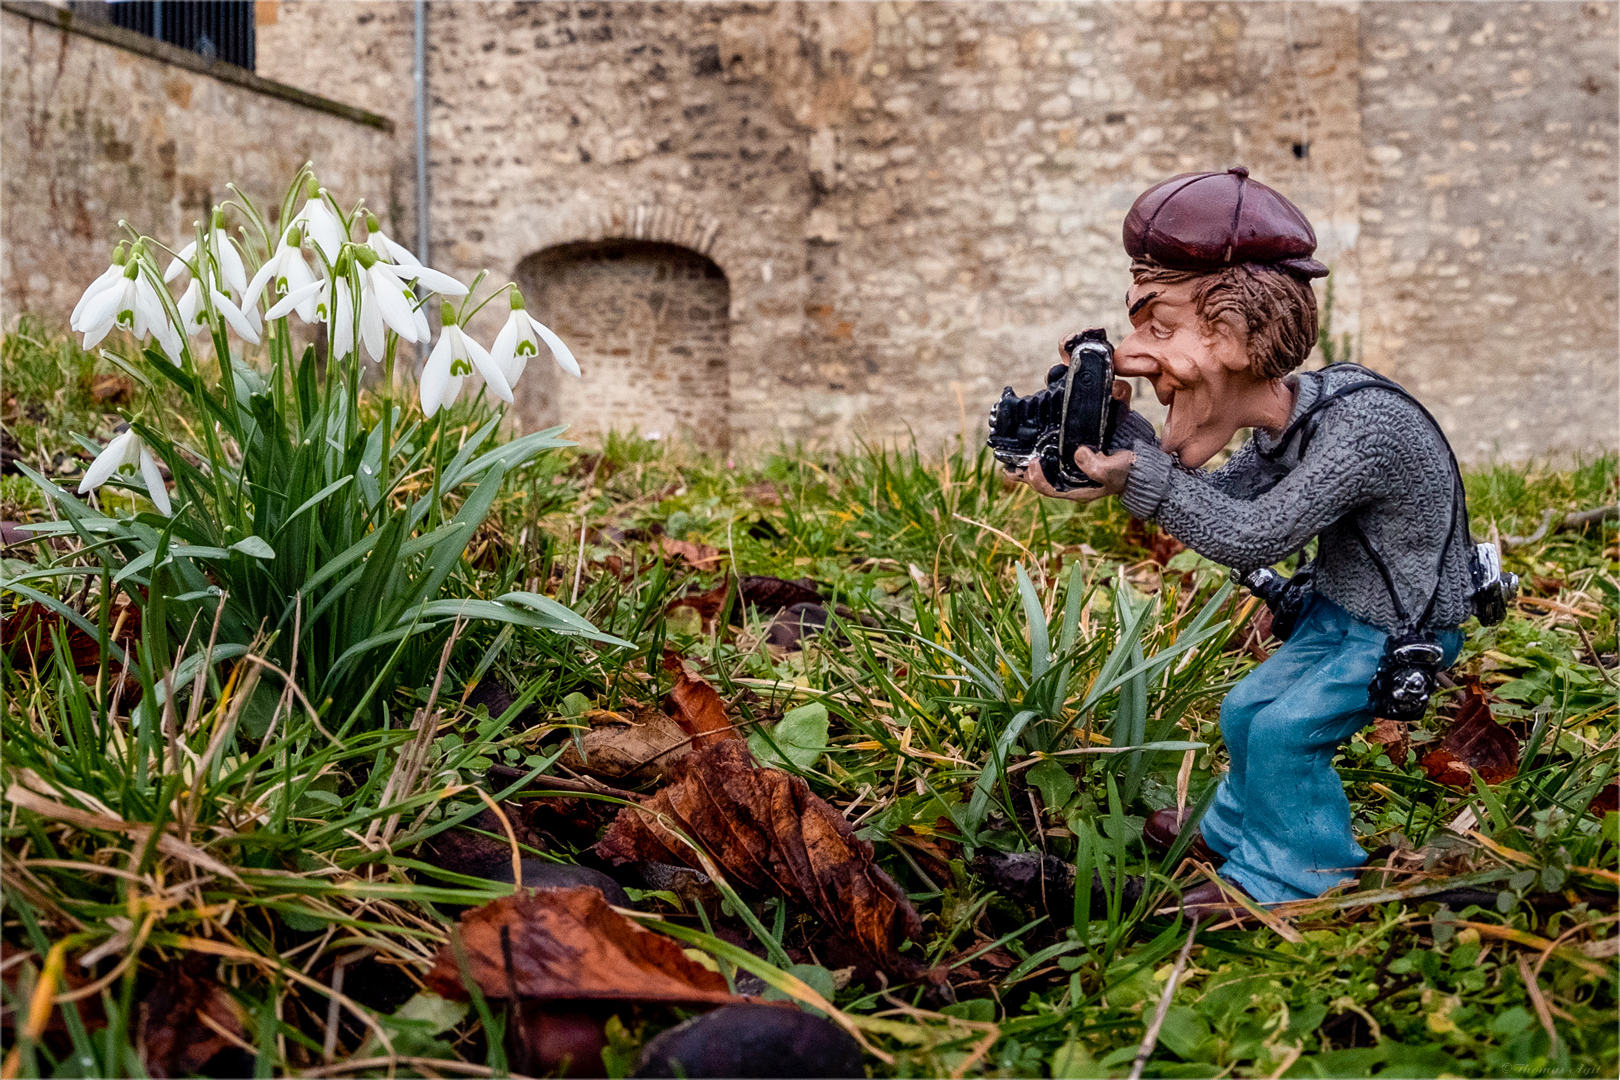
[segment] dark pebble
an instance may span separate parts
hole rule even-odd
[[[636,1077],[743,1078],[857,1078],[865,1076],[860,1047],[848,1033],[829,1021],[792,1008],[761,1004],[736,1004],[702,1015],[660,1034],[644,1048]]]
[[[632,907],[631,901],[624,889],[612,878],[598,870],[572,864],[560,864],[532,858],[525,858],[521,860],[522,885],[527,888],[566,888],[582,886],[594,887],[600,890],[610,905],[621,907]],[[504,873],[493,879],[504,881],[511,880],[510,863],[508,863]]]

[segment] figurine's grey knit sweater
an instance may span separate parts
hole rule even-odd
[[[1271,462],[1262,455],[1276,450],[1272,438],[1261,430],[1215,471],[1185,468],[1160,448],[1146,420],[1132,413],[1120,430],[1137,454],[1122,499],[1135,518],[1157,521],[1168,532],[1207,558],[1244,571],[1279,562],[1319,535],[1316,590],[1357,618],[1391,632],[1401,628],[1385,582],[1354,534],[1351,522],[1356,520],[1388,568],[1409,618],[1416,621],[1434,590],[1456,490],[1448,451],[1435,427],[1412,402],[1395,393],[1377,388],[1357,391],[1326,405],[1305,427],[1313,428],[1301,458],[1302,432]],[[1469,535],[1460,509],[1440,577],[1441,587],[1427,629],[1453,628],[1470,614]],[[1369,377],[1365,371],[1348,366],[1301,373],[1288,380],[1298,390],[1290,424],[1327,393]]]

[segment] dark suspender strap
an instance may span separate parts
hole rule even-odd
[[[1314,422],[1319,411],[1331,403],[1358,391],[1377,388],[1394,393],[1415,405],[1429,421],[1447,449],[1454,481],[1450,520],[1435,572],[1436,584],[1416,624],[1411,624],[1400,600],[1387,565],[1374,549],[1357,519],[1352,515],[1347,515],[1353,534],[1378,569],[1403,628],[1415,631],[1421,628],[1431,617],[1441,591],[1446,560],[1455,535],[1459,511],[1472,536],[1466,505],[1466,495],[1455,454],[1439,423],[1422,403],[1402,387],[1374,371],[1355,365],[1344,365],[1355,367],[1369,376],[1368,380],[1342,387],[1326,395],[1313,404],[1283,432],[1270,451],[1256,449],[1261,457],[1273,462],[1284,453],[1288,445],[1302,430],[1306,433],[1299,452],[1302,458],[1314,429]]]
[[[1465,494],[1460,487],[1452,501],[1452,509],[1446,537],[1442,547],[1436,571],[1436,582],[1435,587],[1414,629],[1420,629],[1427,623],[1433,612],[1440,593],[1446,559],[1456,531],[1459,505],[1465,505]]]
[[[1376,567],[1384,581],[1398,620],[1403,630],[1411,628],[1407,614],[1400,599],[1391,574],[1385,562],[1379,555],[1368,539],[1358,519],[1352,515],[1347,515],[1352,533]]]

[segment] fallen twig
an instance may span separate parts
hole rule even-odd
[[[1504,553],[1514,548],[1527,546],[1542,542],[1550,532],[1576,531],[1590,524],[1620,517],[1620,506],[1606,506],[1583,511],[1569,512],[1553,526],[1559,512],[1552,508],[1545,512],[1537,529],[1528,536],[1500,535],[1498,539],[1499,547]]]
[[[1146,1031],[1129,1075],[1131,1080],[1140,1080],[1145,1066],[1155,1047],[1178,981],[1186,965],[1198,928],[1198,920],[1195,916],[1175,965],[1168,978],[1153,1019]]]

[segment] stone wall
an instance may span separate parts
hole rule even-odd
[[[677,422],[718,446],[714,415],[727,414],[731,442],[978,435],[984,411],[1005,383],[1032,389],[1064,333],[1090,324],[1125,331],[1120,223],[1137,192],[1171,173],[1241,164],[1300,203],[1315,224],[1332,277],[1334,339],[1432,401],[1467,459],[1615,447],[1617,407],[1616,12],[1614,3],[633,3],[500,1],[428,4],[430,190],[434,263],[468,280],[480,269],[511,278],[591,344],[582,360],[619,388],[634,329],[656,316],[633,274],[611,281],[612,303],[585,303],[582,270],[558,254],[617,239],[677,245],[713,262],[730,296],[726,362],[683,373],[702,405],[679,402],[676,352],[648,368],[630,402],[543,375],[524,395],[525,423],[556,417],[586,427]],[[348,0],[260,2],[260,73],[386,114],[400,123],[399,163],[410,160],[412,5]],[[678,348],[713,349],[715,329],[698,319]],[[493,304],[473,327],[488,340],[503,314]],[[548,286],[547,267],[574,277]]]
[[[234,180],[264,209],[307,159],[322,163],[322,180],[349,198],[365,195],[385,214],[411,204],[395,167],[394,141],[386,121],[203,59],[191,53],[104,25],[68,31],[44,5],[8,5],[0,15],[0,183],[4,195],[0,211],[0,310],[8,327],[25,310],[62,325],[86,284],[105,269],[122,220],[168,244],[184,239],[211,206],[231,196],[224,185]],[[410,236],[410,221],[389,213],[395,228]]]
[[[551,425],[572,417],[574,434],[599,434],[608,426],[654,438],[685,431],[706,447],[720,449],[728,444],[731,407],[729,389],[729,288],[724,274],[712,261],[683,246],[645,241],[615,240],[550,248],[521,262],[514,278],[532,304],[531,313],[563,337],[581,365],[581,378],[569,378],[544,356],[532,361],[517,389],[516,406],[530,426]]]
[[[1465,456],[1515,459],[1615,445],[1620,403],[1620,368],[1617,364],[1617,233],[1616,22],[1614,5],[1597,3],[1460,3],[1452,4],[1367,4],[1361,9],[1362,121],[1368,161],[1362,203],[1363,343],[1369,363],[1401,380],[1428,401]]]

